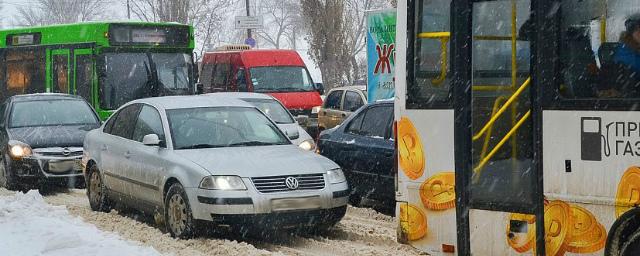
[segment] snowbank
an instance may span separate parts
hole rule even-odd
[[[62,256],[71,255],[114,255],[118,256],[129,255],[161,255],[156,250],[150,247],[144,247],[124,240],[115,234],[101,231],[93,225],[83,222],[80,218],[71,216],[64,206],[53,206],[46,203],[41,195],[36,191],[30,191],[25,194],[18,192],[11,196],[0,196],[0,255],[58,255]]]

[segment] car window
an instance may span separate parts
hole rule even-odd
[[[368,109],[364,117],[360,131],[360,134],[366,136],[384,138],[388,125],[389,119],[393,113],[393,108],[386,106],[375,106]]]
[[[164,140],[164,133],[163,129],[160,115],[156,109],[148,105],[144,105],[139,113],[133,133],[133,140],[137,141],[142,142],[144,136],[150,134],[157,134],[160,140]]]
[[[22,127],[57,126],[62,125],[98,125],[99,121],[91,107],[83,100],[71,99],[49,99],[47,100],[40,100],[22,101],[13,103],[9,120],[9,127],[13,128]]]
[[[111,130],[111,134],[117,136],[128,139],[131,139],[132,134],[136,119],[141,106],[138,104],[133,104],[119,111],[117,118],[115,121]]]
[[[324,108],[329,109],[339,109],[340,107],[340,102],[343,94],[343,90],[337,90],[332,92],[326,97]]]
[[[349,133],[356,134],[360,134],[361,124],[362,126],[362,121],[365,115],[366,111],[367,110],[364,110],[360,112],[359,111],[358,115],[353,118],[349,123],[346,129],[347,132]]]
[[[357,92],[351,91],[346,91],[344,102],[343,110],[353,112],[357,110],[359,108],[364,104],[361,97],[360,96]]]
[[[107,121],[104,127],[103,132],[105,133],[112,134],[112,129],[114,125],[116,118],[117,120],[117,114],[118,116],[119,112],[112,114],[110,118]]]

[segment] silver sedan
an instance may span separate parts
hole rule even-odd
[[[171,236],[183,238],[191,237],[202,221],[225,225],[260,225],[265,227],[294,228],[305,226],[322,229],[335,225],[345,214],[349,188],[341,168],[330,160],[294,145],[270,118],[251,104],[226,97],[213,95],[208,97],[196,96],[180,96],[140,99],[124,105],[100,128],[87,133],[84,143],[83,169],[87,182],[87,194],[93,211],[108,211],[115,202],[152,214],[164,221]]]

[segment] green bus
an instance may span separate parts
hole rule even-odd
[[[83,97],[94,106],[102,119],[106,119],[113,111],[126,102],[136,99],[157,96],[194,94],[197,70],[193,60],[194,32],[191,26],[173,23],[119,22],[90,22],[82,23],[0,30],[0,101],[17,94],[50,92],[75,94]]]

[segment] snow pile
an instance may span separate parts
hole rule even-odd
[[[84,222],[79,218],[71,216],[64,206],[54,206],[47,204],[38,192],[32,190],[25,194],[18,192],[11,196],[0,196],[0,255],[7,255],[115,255],[119,256],[126,255],[161,255],[156,250],[150,247],[144,247],[123,240],[115,234],[101,231],[94,226]]]

